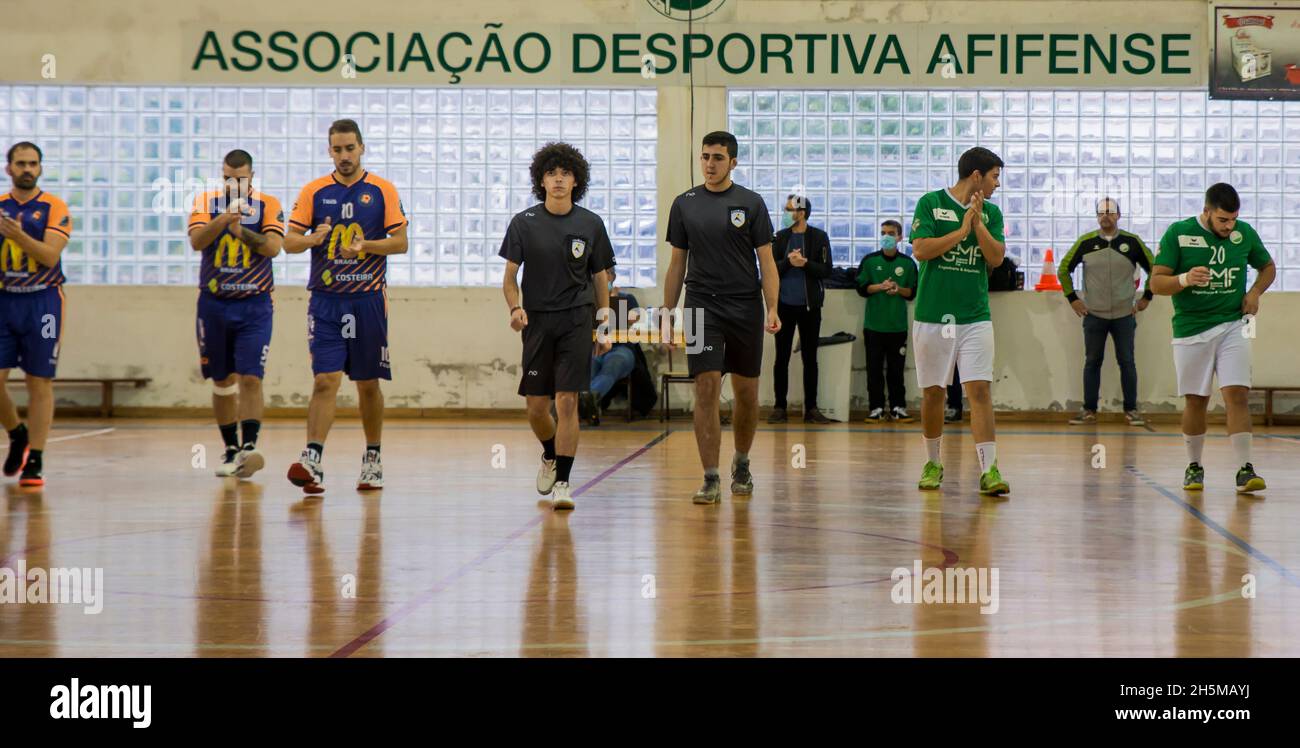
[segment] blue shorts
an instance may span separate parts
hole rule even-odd
[[[264,293],[241,299],[224,299],[200,291],[197,307],[196,331],[203,377],[217,381],[226,380],[232,373],[263,378],[272,335],[273,305],[270,295]]]
[[[308,313],[308,338],[313,374],[345,372],[352,381],[380,379],[392,380],[387,341],[387,299],[384,290],[361,293],[335,293],[315,291],[311,294]]]
[[[0,369],[20,368],[28,375],[45,378],[54,378],[57,366],[62,329],[65,300],[61,285],[30,293],[0,291]]]

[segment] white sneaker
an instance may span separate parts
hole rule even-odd
[[[570,487],[568,482],[555,482],[553,488],[552,506],[554,510],[571,510],[575,508],[575,504],[573,499],[570,494]]]
[[[227,448],[224,454],[222,463],[218,466],[214,472],[217,477],[230,477],[236,475],[239,454],[238,450],[231,448]]]
[[[536,488],[539,494],[544,496],[550,494],[556,483],[557,477],[556,459],[547,460],[543,458],[536,480]]]
[[[313,458],[310,450],[305,449],[299,461],[291,465],[288,471],[288,480],[296,486],[302,487],[305,492],[314,494],[324,492],[322,485],[324,474],[319,462]]]
[[[374,490],[383,488],[382,466],[379,452],[368,451],[363,459],[362,469],[357,484],[358,490]]]
[[[236,459],[236,466],[234,475],[242,479],[250,478],[254,474],[265,466],[265,458],[254,448],[247,448],[240,451]]]

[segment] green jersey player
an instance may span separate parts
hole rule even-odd
[[[923,432],[928,457],[918,486],[923,489],[939,489],[944,475],[940,457],[946,387],[951,383],[956,367],[972,407],[972,425],[981,471],[980,492],[995,496],[1010,492],[997,467],[995,428],[990,389],[993,371],[994,338],[988,303],[988,273],[1003,262],[1005,250],[1001,210],[987,200],[998,187],[1003,161],[989,149],[976,147],[965,152],[958,161],[958,182],[952,187],[926,194],[918,201],[912,226],[913,257],[920,265],[913,329],[918,385],[923,390],[922,409]]]
[[[1276,278],[1276,268],[1254,228],[1237,218],[1241,201],[1233,186],[1220,182],[1207,189],[1203,213],[1170,225],[1162,238],[1150,285],[1153,293],[1173,296],[1173,345],[1179,392],[1185,399],[1182,426],[1189,462],[1184,479],[1184,490],[1201,490],[1205,479],[1201,459],[1212,379],[1216,374],[1227,412],[1227,429],[1240,466],[1236,479],[1237,492],[1246,493],[1266,488],[1251,463],[1251,424],[1248,401],[1251,378],[1250,342],[1255,327],[1249,319],[1259,311],[1260,297]],[[1246,287],[1247,264],[1257,270],[1257,279],[1248,291]]]

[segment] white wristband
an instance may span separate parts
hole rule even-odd
[[[1188,274],[1189,273],[1185,272],[1177,276],[1181,287],[1188,287]]]

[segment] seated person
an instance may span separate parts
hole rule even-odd
[[[584,394],[581,402],[584,418],[599,420],[599,404],[617,383],[630,375],[637,364],[637,343],[615,343],[607,353],[593,357],[591,368],[591,390]],[[625,331],[640,318],[640,305],[636,298],[615,286],[616,268],[608,271],[609,276],[611,317],[610,331]]]

